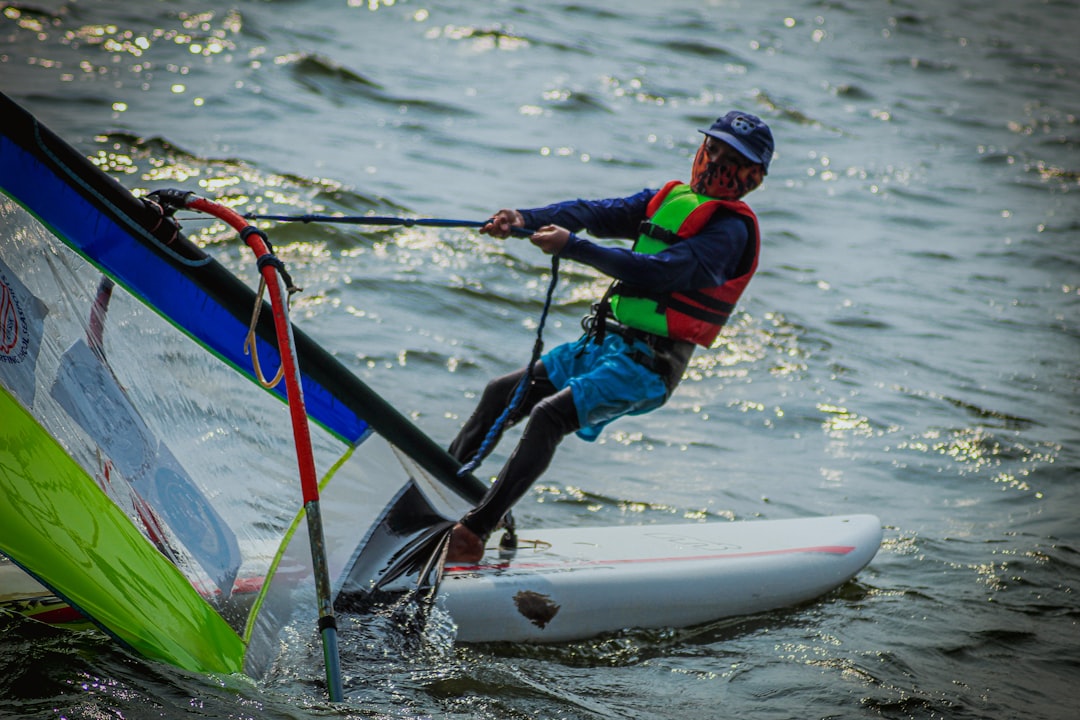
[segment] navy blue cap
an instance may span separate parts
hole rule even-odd
[[[770,128],[757,116],[739,111],[733,111],[717,119],[708,130],[699,130],[703,134],[720,140],[730,145],[751,161],[763,165],[766,175],[774,152],[774,141]]]

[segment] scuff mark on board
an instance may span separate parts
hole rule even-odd
[[[561,606],[555,603],[549,596],[529,590],[522,590],[515,594],[514,602],[519,612],[532,623],[542,629],[555,617]]]

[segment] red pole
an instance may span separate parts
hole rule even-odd
[[[186,208],[207,213],[224,221],[236,230],[256,256],[261,275],[269,290],[292,427],[310,542],[319,610],[319,627],[322,638],[329,694],[331,701],[342,701],[343,693],[336,630],[320,511],[318,483],[308,422],[291,324],[288,315],[287,293],[279,270],[282,266],[271,253],[264,234],[231,209],[209,200],[192,195],[186,198]]]

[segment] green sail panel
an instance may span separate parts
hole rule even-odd
[[[194,671],[232,673],[242,669],[244,646],[238,635],[193,588],[186,578],[142,536],[130,520],[10,393],[0,387],[0,417],[4,418],[5,432],[0,435],[0,525],[5,526],[0,550],[24,568],[31,568],[39,581],[60,593],[107,632],[142,655]]]

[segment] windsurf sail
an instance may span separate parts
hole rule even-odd
[[[403,578],[421,578],[432,572],[431,551],[440,532],[483,494],[485,486],[367,385],[305,333],[289,324],[320,506],[313,509],[301,487],[287,378],[262,387],[256,364],[273,370],[286,362],[271,305],[185,236],[162,197],[138,199],[8,98],[0,97],[0,383],[0,553],[109,634],[145,656],[201,672],[242,672],[261,678],[279,659],[282,628],[322,615],[317,579],[325,571],[329,603],[343,593],[373,592]],[[319,514],[320,533],[301,531],[313,510]]]

